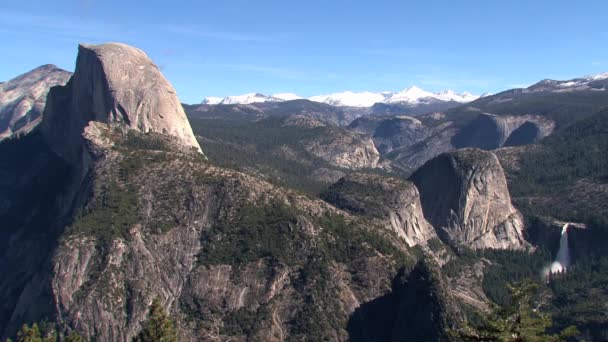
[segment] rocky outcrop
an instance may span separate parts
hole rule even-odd
[[[420,203],[419,193],[413,183],[392,178],[366,174],[351,174],[341,179],[321,195],[324,199],[340,208],[355,214],[365,215],[379,219],[386,228],[393,231],[411,247],[417,245],[425,245],[429,240],[437,237],[433,228],[424,217]]]
[[[431,130],[427,138],[416,143],[410,146],[406,146],[393,150],[389,157],[393,163],[393,166],[411,172],[432,158],[440,154],[451,150],[454,148],[451,143],[453,136],[458,132],[458,128],[454,126],[453,122],[448,121],[438,125]]]
[[[20,135],[27,134],[40,123],[45,106],[48,92],[51,87],[65,85],[72,74],[53,65],[44,65],[6,82],[0,84],[0,140],[16,135]]]
[[[315,118],[303,115],[291,115],[284,120],[282,124],[283,127],[296,126],[296,127],[309,128],[322,127],[327,125],[319,120]]]
[[[482,113],[456,134],[452,140],[452,144],[457,148],[474,147],[485,149],[494,149],[505,146],[512,146],[530,144],[534,143],[547,136],[554,130],[555,124],[553,121],[545,117],[537,115],[497,115],[486,113]]]
[[[108,43],[99,45],[80,45],[74,75],[66,87],[55,89],[50,93],[49,102],[45,110],[42,126],[43,132],[56,152],[68,160],[78,160],[81,153],[83,131],[90,121],[96,121],[127,129],[132,129],[145,133],[154,132],[173,136],[184,145],[201,151],[174,89],[143,51],[121,43]]]
[[[415,118],[407,116],[398,116],[386,118],[369,116],[356,119],[347,127],[357,132],[367,134],[371,136],[380,154],[384,155],[396,149],[411,146],[420,141],[428,137],[432,129],[426,126],[419,120]]]
[[[372,140],[366,136],[350,132],[336,130],[335,134],[330,134],[321,140],[311,140],[304,142],[304,146],[307,151],[313,155],[326,161],[335,166],[348,169],[376,168],[380,159],[380,155]]]
[[[451,341],[449,331],[454,329],[454,322],[461,319],[461,315],[454,303],[445,280],[440,271],[439,267],[431,261],[419,261],[410,273],[401,272],[393,281],[391,293],[360,306],[354,313],[349,322],[349,341],[359,342],[368,341]]]
[[[437,230],[441,238],[450,243],[469,247],[475,249],[491,248],[496,249],[525,249],[527,245],[523,237],[524,226],[522,216],[512,205],[503,169],[494,153],[477,149],[464,149],[443,154],[429,161],[412,175],[410,179],[415,183],[420,192],[423,211],[426,218]]]

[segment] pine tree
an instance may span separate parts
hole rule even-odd
[[[72,331],[67,337],[65,341],[68,342],[85,342],[85,339],[76,332],[74,331]]]
[[[509,307],[496,309],[481,327],[475,328],[467,327],[464,332],[452,334],[456,340],[469,341],[527,342],[554,342],[565,341],[569,338],[581,334],[574,326],[567,327],[558,334],[547,334],[553,323],[551,316],[540,309],[544,303],[536,298],[539,286],[531,280],[526,280],[509,288],[511,293],[512,303]]]
[[[157,297],[151,305],[148,320],[144,325],[142,330],[138,336],[134,338],[134,341],[139,342],[177,342],[178,340],[174,324],[165,311]]]
[[[21,329],[17,334],[17,342],[41,342],[43,341],[41,335],[38,325],[34,323],[31,328],[26,324],[23,325]]]

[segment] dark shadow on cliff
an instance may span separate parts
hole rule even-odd
[[[403,268],[393,280],[392,289],[390,293],[362,305],[351,315],[347,327],[350,341],[356,342],[391,341],[448,341],[447,333],[449,329],[448,321],[452,311],[451,305],[447,299],[447,293],[438,270],[424,262],[419,262],[409,274]]]
[[[65,225],[64,218],[58,217],[60,202],[66,199],[61,196],[72,174],[69,166],[50,150],[38,132],[34,132],[24,137],[12,139],[0,143],[0,275],[0,337],[12,335],[21,323],[31,323],[47,318],[51,318],[54,306],[49,275],[51,271],[51,257],[57,241]]]

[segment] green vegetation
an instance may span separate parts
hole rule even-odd
[[[257,326],[270,317],[270,313],[267,311],[266,307],[262,307],[255,310],[243,307],[232,312],[225,316],[223,320],[224,324],[221,330],[221,335],[234,336],[246,336],[250,339],[251,334],[255,332]]]
[[[481,257],[490,261],[491,263],[486,269],[482,285],[485,293],[493,302],[503,306],[508,306],[512,304],[511,292],[509,288],[508,284],[522,281],[526,279],[535,279],[540,282],[542,275],[542,269],[551,262],[552,257],[548,251],[540,249],[532,254],[520,251],[496,250],[489,250],[481,252]]]
[[[129,130],[126,135],[125,138],[120,145],[121,148],[129,150],[144,150],[163,151],[167,151],[170,149],[168,144],[166,141],[167,138],[161,135],[156,133],[152,133],[144,134],[133,130]]]
[[[493,313],[487,317],[482,325],[474,327],[470,327],[463,332],[454,334],[456,339],[466,341],[490,341],[537,342],[565,341],[580,334],[575,327],[570,326],[556,333],[551,332],[553,324],[551,315],[544,311],[547,301],[547,297],[538,284],[530,280],[525,280],[509,287],[512,304],[506,307],[495,309]]]
[[[293,126],[283,126],[283,118],[269,118],[253,122],[249,121],[226,120],[220,119],[203,119],[189,118],[196,136],[203,137],[199,139],[210,161],[216,165],[241,171],[254,171],[266,177],[269,181],[278,185],[291,187],[310,194],[317,194],[325,188],[326,184],[318,181],[313,175],[314,171],[320,168],[345,171],[332,166],[327,162],[308,153],[301,144],[309,139],[319,141],[333,135],[332,131],[340,128],[322,127],[309,128]],[[289,148],[286,154],[280,150],[285,147]]]
[[[54,324],[44,321],[39,324],[34,322],[30,327],[28,324],[24,324],[18,332],[17,331],[15,342],[55,342],[59,340],[70,342],[83,342],[86,340],[76,332],[72,330],[67,336],[63,336],[60,340],[59,334]],[[5,342],[13,341],[9,337]]]
[[[204,243],[198,261],[202,264],[226,264],[241,265],[264,258],[281,261],[289,265],[295,264],[298,253],[298,243],[305,239],[297,224],[296,211],[278,203],[262,206],[247,206],[240,208],[235,218],[231,219],[223,218],[203,235]]]
[[[135,342],[177,342],[178,338],[174,323],[167,314],[161,304],[157,297],[155,298],[150,307],[149,314],[147,322],[143,326],[142,331],[132,340]]]
[[[595,340],[606,340],[608,335],[608,255],[596,259],[578,263],[565,274],[552,280],[548,285],[554,295],[551,303],[551,307],[558,326],[563,327],[570,325],[576,325],[585,335]]]
[[[477,113],[476,117],[480,112],[484,112],[502,115],[524,115],[532,113],[545,116],[555,120],[558,129],[561,129],[576,121],[581,120],[593,115],[604,108],[608,108],[608,99],[604,92],[598,91],[564,92],[566,93],[539,93],[517,94],[512,91],[506,91],[512,93],[509,97],[514,98],[510,101],[497,101],[494,96],[479,99],[467,105],[448,110],[446,116],[460,118],[466,121],[468,113],[472,114]],[[471,111],[466,109],[469,107],[475,107],[480,111]]]
[[[379,203],[391,200],[387,195],[387,191],[383,189],[379,183],[371,182],[367,184],[363,184],[349,179],[342,178],[336,183],[331,186],[320,194],[321,198],[337,207],[355,214],[364,215],[377,218],[386,218],[388,214],[383,206],[391,204]]]
[[[608,111],[604,111],[584,120],[580,121],[558,134],[549,137],[541,143],[541,148],[528,153],[523,156],[521,168],[516,174],[510,188],[515,196],[535,194],[554,194],[572,184],[577,180],[584,178],[589,178],[604,181],[608,179]]]
[[[304,298],[300,309],[290,323],[290,341],[323,341],[332,340],[332,337],[338,328],[346,325],[347,317],[341,314],[340,303],[336,295],[336,289],[331,285],[332,273],[329,266],[329,261],[325,255],[321,253],[311,255],[300,272],[299,284],[303,287],[299,290]]]
[[[117,237],[125,237],[130,227],[138,221],[137,204],[137,194],[114,181],[110,181],[109,183],[101,185],[94,201],[81,214],[77,216],[70,229],[70,233],[82,233],[95,236],[106,243]]]

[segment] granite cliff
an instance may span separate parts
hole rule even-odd
[[[43,65],[22,75],[1,84],[0,85],[0,141],[15,135],[16,136],[27,134],[40,123],[45,106],[48,93],[51,87],[65,85],[72,74],[53,65]]]
[[[469,148],[445,153],[429,161],[414,173],[410,179],[417,187],[420,192],[423,211],[426,218],[437,230],[440,237],[447,242],[476,249],[490,248],[497,249],[525,249],[527,245],[523,236],[524,225],[522,216],[512,205],[504,172],[497,158],[492,152]]]

